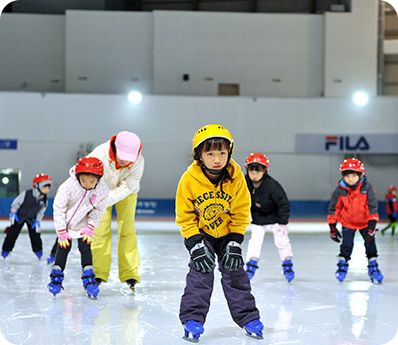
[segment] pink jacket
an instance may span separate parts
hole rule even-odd
[[[90,223],[94,228],[98,226],[107,206],[107,201],[109,194],[109,188],[102,177],[95,188],[91,190],[84,189],[79,183],[75,175],[75,167],[70,168],[70,176],[59,188],[55,197],[53,206],[54,210],[53,217],[57,233],[61,230],[66,229],[72,238],[81,238],[84,236],[79,233]]]

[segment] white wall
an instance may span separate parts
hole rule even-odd
[[[349,95],[358,88],[367,90],[374,96],[377,82],[377,0],[352,0],[352,13],[326,13],[321,15],[171,11],[137,12],[95,11],[70,10],[65,16],[43,15],[2,14],[0,22],[0,90],[22,90],[21,85],[26,82],[26,90],[51,92],[90,93],[122,94],[135,87],[145,93],[176,95],[200,95],[213,96],[218,94],[218,83],[239,83],[241,95],[264,97],[318,97],[322,95],[342,97]],[[182,79],[182,74],[189,74],[191,79],[185,83]],[[50,83],[57,78],[61,83]]]
[[[138,89],[144,93],[150,93],[152,80],[152,13],[91,11],[66,11],[66,91],[77,93],[126,93],[133,89]],[[87,78],[82,81],[81,77]]]
[[[159,11],[154,14],[154,94],[218,95],[218,83],[235,83],[240,85],[240,94],[252,96],[277,96],[314,97],[322,95],[323,81],[323,15],[313,15],[234,13]],[[191,80],[183,82],[182,75],[189,74]],[[274,82],[275,78],[280,82]]]
[[[65,79],[65,17],[60,15],[5,14],[2,14],[0,21],[0,90],[31,90],[47,92],[60,92],[64,91]],[[21,87],[24,82],[26,87]]]
[[[328,97],[342,97],[353,94],[359,90],[364,91],[373,96],[377,95],[377,60],[378,16],[378,2],[373,0],[352,0],[352,13],[339,13],[325,12],[325,79],[324,94]]]
[[[355,107],[349,99],[335,98],[315,98],[311,99],[293,98],[203,97],[147,96],[140,105],[131,105],[124,96],[59,94],[17,93],[0,92],[0,139],[18,139],[18,150],[0,150],[0,168],[17,168],[22,170],[22,189],[30,187],[33,176],[43,170],[52,176],[56,187],[67,178],[69,167],[74,164],[79,146],[83,143],[101,144],[123,129],[134,131],[141,137],[146,164],[140,198],[174,198],[178,180],[191,161],[192,139],[195,131],[203,125],[211,123],[221,123],[230,130],[235,141],[234,159],[242,166],[249,152],[258,151],[268,154],[271,162],[270,174],[281,182],[291,199],[306,200],[318,199],[327,200],[340,177],[339,166],[344,157],[340,154],[295,154],[295,133],[350,134],[378,134],[398,132],[398,99],[390,97],[372,98],[367,107]],[[363,154],[361,158],[365,164],[368,177],[375,187],[381,200],[389,184],[398,184],[398,155],[379,156]]]

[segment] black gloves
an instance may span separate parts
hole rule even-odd
[[[367,233],[365,237],[365,240],[369,242],[370,241],[373,239],[377,230],[375,229],[376,225],[376,221],[372,220],[368,221],[368,227],[364,229],[367,230]]]
[[[226,252],[223,257],[224,266],[227,270],[232,271],[236,271],[242,267],[243,267],[244,263],[241,246],[239,242],[233,241],[229,241],[226,247]]]
[[[367,227],[362,230],[361,231],[362,234],[364,229],[366,231],[365,232],[363,236],[366,241],[370,241],[374,238],[375,234],[375,233],[379,230],[375,229],[376,225],[376,221],[372,220],[370,220]],[[330,230],[330,236],[332,240],[336,242],[340,242],[340,238],[342,238],[341,234],[340,233],[337,229],[336,227],[336,223],[332,224],[329,224]]]
[[[196,271],[200,271],[202,273],[207,273],[212,271],[216,265],[215,264],[215,257],[213,253],[211,253],[207,246],[204,244],[202,238],[204,237],[200,234],[192,236],[185,240],[185,244],[192,258],[194,267]]]
[[[340,233],[337,229],[336,227],[336,223],[332,224],[329,224],[330,230],[330,238],[334,241],[338,243],[340,242],[340,238],[342,237]]]
[[[185,240],[185,245],[189,252],[193,261],[195,270],[204,273],[211,272],[215,267],[215,256],[204,243],[202,234],[197,234]],[[236,271],[245,265],[242,254],[241,244],[244,238],[243,234],[234,233],[230,233],[226,239],[227,244],[225,249],[225,253],[222,258],[222,260],[226,269],[232,271]]]
[[[214,256],[209,250],[205,244],[201,242],[197,244],[192,248],[190,252],[193,262],[195,270],[204,273],[206,273],[210,272],[214,269],[215,265],[215,258]]]

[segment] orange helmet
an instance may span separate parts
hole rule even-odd
[[[359,160],[355,158],[351,158],[349,159],[345,159],[341,165],[340,166],[340,172],[347,171],[345,170],[350,170],[362,173],[363,174],[365,174],[365,168],[363,163]]]
[[[245,162],[245,166],[246,166],[252,163],[255,163],[263,165],[267,168],[269,168],[269,160],[267,156],[261,153],[250,153],[248,157],[246,158]]]
[[[44,173],[40,173],[35,176],[33,180],[33,187],[37,186],[40,190],[43,186],[47,185],[50,185],[50,188],[52,184],[52,180],[50,176]]]
[[[86,173],[93,174],[101,176],[103,176],[104,171],[104,167],[102,162],[100,159],[93,157],[82,157],[84,158],[80,158],[76,164],[75,172],[78,174],[81,173]]]

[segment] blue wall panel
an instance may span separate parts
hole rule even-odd
[[[136,217],[138,218],[175,217],[175,203],[174,199],[138,199],[137,206]],[[290,219],[324,219],[326,222],[327,208],[330,201],[314,200],[290,200],[291,208]],[[13,198],[0,198],[0,218],[6,218],[9,216],[10,208]],[[381,220],[389,219],[388,218],[385,211],[386,201],[379,201],[379,215]],[[52,217],[53,211],[53,198],[50,198],[48,207],[45,213],[45,217]],[[116,216],[115,210],[113,210],[113,215]]]

